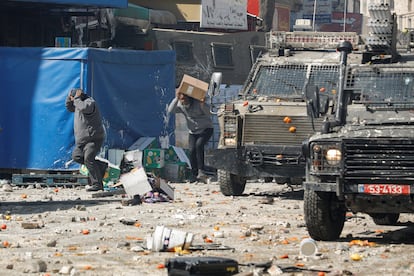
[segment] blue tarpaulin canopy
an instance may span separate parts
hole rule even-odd
[[[172,120],[168,120],[166,112],[168,103],[175,95],[175,51],[145,51],[81,48],[22,48],[0,47],[0,78],[2,97],[0,104],[0,169],[26,169],[57,170],[74,169],[77,165],[68,168],[64,165],[71,160],[71,153],[74,145],[73,128],[73,113],[68,112],[65,107],[65,100],[70,88],[83,87],[87,94],[92,95],[100,107],[107,135],[105,145],[109,148],[126,149],[141,137],[154,137],[170,135],[173,131]]]
[[[73,5],[86,6],[106,7],[117,8],[124,8],[128,7],[128,0],[10,0],[8,1],[25,2],[34,2],[38,3],[57,4]]]

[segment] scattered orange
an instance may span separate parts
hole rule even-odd
[[[286,116],[286,118],[285,116],[283,120],[285,124],[286,122],[287,124],[291,123],[292,119],[291,121],[291,118]]]
[[[204,242],[207,243],[213,243],[213,240],[207,237],[207,238],[204,239]]]
[[[7,225],[6,224],[2,224],[0,227],[3,231],[4,230],[7,229]]]
[[[82,232],[82,234],[87,235],[91,232],[87,229],[83,229]]]
[[[281,241],[281,243],[287,245],[285,244],[289,244],[289,241],[286,239],[285,239]]]
[[[351,260],[355,261],[359,261],[362,260],[362,256],[361,255],[357,253],[354,253],[350,255]]]

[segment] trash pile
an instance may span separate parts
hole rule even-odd
[[[190,163],[186,151],[180,147],[170,146],[162,148],[158,140],[154,137],[141,137],[126,150],[118,149],[108,149],[96,158],[109,164],[103,180],[104,190],[110,192],[123,188],[130,199],[125,201],[124,204],[136,205],[144,202],[148,203],[167,202],[174,200],[174,190],[167,182],[185,182],[188,178],[190,174]],[[88,170],[83,164],[79,170],[81,174],[88,175]]]

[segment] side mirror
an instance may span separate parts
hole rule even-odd
[[[209,86],[208,90],[208,94],[210,97],[211,98],[217,95],[219,95],[221,82],[222,80],[222,73],[220,72],[214,72],[212,75]]]
[[[319,90],[317,86],[313,85],[308,85],[305,92],[307,107],[307,114],[313,118],[318,118],[320,114],[320,103]]]

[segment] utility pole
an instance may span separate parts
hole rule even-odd
[[[343,14],[344,19],[343,20],[344,24],[343,28],[343,32],[346,32],[346,23],[347,7],[347,0],[344,0],[344,16]]]
[[[317,0],[314,0],[313,14],[312,27],[313,31],[315,31],[315,18],[316,12]]]

